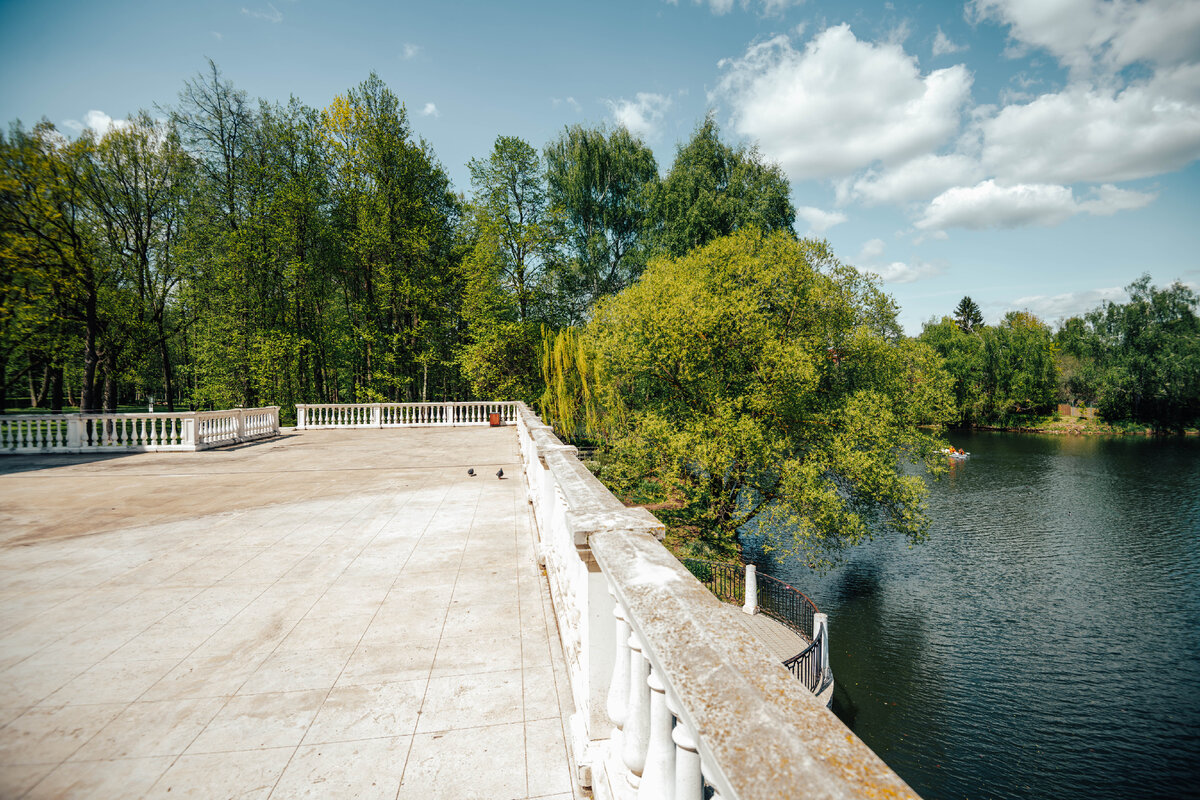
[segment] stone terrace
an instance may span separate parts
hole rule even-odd
[[[563,730],[570,697],[544,575],[538,570],[514,427],[499,428],[307,431],[252,445],[193,454],[0,457],[0,797],[157,797],[566,798],[574,797]]]

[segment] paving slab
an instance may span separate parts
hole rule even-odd
[[[569,693],[545,580],[536,563],[533,524],[525,494],[513,428],[296,431],[269,441],[212,451],[114,456],[0,456],[0,798],[256,797],[581,798],[572,783],[564,734]]]

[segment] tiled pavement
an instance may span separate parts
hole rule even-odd
[[[568,688],[543,575],[537,567],[513,429],[311,431],[252,446],[192,454],[144,454],[105,459],[57,456],[0,458],[0,798],[450,798],[573,798],[564,734]]]

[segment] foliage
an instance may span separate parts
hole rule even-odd
[[[1045,414],[1051,409],[1056,398],[1058,383],[1053,337],[1048,326],[1029,312],[1009,312],[999,325],[964,329],[958,320],[948,317],[926,323],[918,339],[928,344],[940,355],[954,383],[955,417],[958,424],[1006,425],[1019,423],[1022,419]]]
[[[954,318],[960,329],[965,333],[971,333],[984,326],[983,319],[981,311],[976,303],[968,296],[964,296],[954,310]]]
[[[566,129],[560,137],[545,147],[548,199],[563,227],[568,258],[557,276],[561,298],[569,304],[569,318],[580,323],[596,300],[624,289],[641,273],[647,258],[647,246],[643,239],[652,191],[657,181],[657,165],[649,148],[622,126],[614,130],[588,129],[578,125]]]
[[[1200,422],[1200,296],[1179,282],[1162,289],[1152,286],[1146,274],[1126,288],[1130,296],[1128,303],[1107,302],[1082,317],[1065,320],[1056,337],[1070,371],[1065,389],[1082,402],[1095,403],[1106,420],[1133,420],[1163,430],[1180,430]]]
[[[897,335],[894,306],[870,280],[835,260],[823,242],[796,241],[786,233],[745,230],[678,257],[653,260],[639,282],[601,304],[580,336],[605,388],[595,392],[609,411],[610,452],[602,475],[616,490],[657,503],[656,510],[677,535],[693,539],[696,546],[727,550],[735,547],[739,530],[764,533],[771,546],[820,568],[831,566],[839,551],[887,527],[918,541],[926,530],[924,479],[900,469],[904,461],[938,466],[935,438],[917,425],[940,422],[950,414],[949,382],[930,347]]]
[[[765,231],[791,231],[796,212],[790,201],[790,185],[779,166],[765,163],[756,148],[732,147],[720,141],[718,127],[711,113],[698,128],[689,142],[679,148],[671,168],[664,180],[654,188],[647,222],[656,251],[678,257],[710,241],[744,228],[755,228]]]

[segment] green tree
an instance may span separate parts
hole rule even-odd
[[[604,385],[593,390],[604,407],[610,454],[601,476],[622,494],[653,503],[681,546],[725,550],[735,549],[739,531],[766,534],[770,546],[817,567],[830,567],[840,551],[887,527],[918,541],[926,530],[924,479],[901,469],[906,460],[938,467],[936,437],[917,426],[942,423],[953,412],[948,380],[932,348],[897,335],[894,305],[870,280],[834,259],[823,242],[797,241],[783,231],[768,234],[747,230],[714,241],[682,258],[652,260],[639,282],[601,303],[579,338]]]
[[[654,188],[651,204],[650,234],[657,250],[679,257],[694,248],[743,228],[754,228],[768,232],[778,230],[791,231],[796,212],[790,201],[790,186],[778,165],[766,163],[756,148],[731,147],[720,140],[718,127],[711,113],[698,128],[689,142],[679,147],[671,168],[665,179]]]
[[[565,226],[569,258],[558,276],[559,291],[555,300],[569,307],[568,315],[573,323],[585,320],[589,308],[601,297],[619,292],[639,276],[648,256],[641,234],[646,229],[652,190],[657,180],[657,166],[651,150],[622,126],[609,132],[602,127],[591,129],[576,125],[567,129],[545,148],[548,200]]]
[[[983,317],[978,305],[968,296],[964,296],[955,309],[954,318],[960,329],[965,333],[973,333],[983,326]]]

